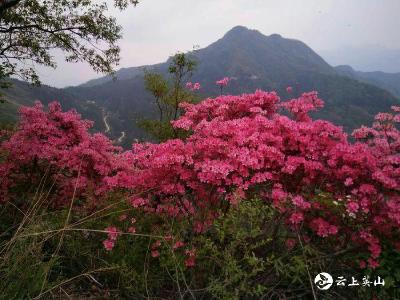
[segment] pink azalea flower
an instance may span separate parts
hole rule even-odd
[[[173,250],[175,250],[179,248],[184,246],[184,243],[181,241],[177,241],[173,246]]]
[[[290,251],[294,248],[296,244],[296,240],[294,239],[287,239],[286,242],[286,246],[289,251]]]
[[[185,253],[187,258],[185,259],[185,263],[184,261],[186,267],[191,267],[195,266],[196,256],[196,249],[189,249],[191,250],[186,250]]]
[[[112,240],[107,240],[109,239],[103,241],[103,245],[105,249],[105,250],[110,251],[112,250],[114,246],[114,241]]]
[[[230,80],[229,77],[224,77],[223,79],[216,81],[216,84],[222,87],[223,87],[227,86]]]
[[[353,182],[352,178],[348,177],[347,179],[346,177],[345,183],[344,181],[345,186],[349,186],[353,184]]]
[[[199,90],[201,87],[200,83],[194,83],[192,90]]]
[[[311,222],[311,226],[318,235],[322,237],[328,237],[329,235],[333,235],[337,234],[338,230],[336,226],[334,225],[330,225],[328,222],[321,218],[316,218]]]
[[[133,197],[130,202],[133,207],[136,208],[137,208],[146,204],[146,200],[140,197]]]
[[[109,241],[110,240],[115,241],[120,233],[119,233],[117,228],[115,226],[111,226],[105,229],[105,230],[108,234]]]
[[[290,222],[295,225],[299,224],[304,220],[304,216],[303,213],[299,212],[295,213],[293,213],[290,218]]]
[[[184,263],[186,267],[194,267],[195,265],[195,257],[190,257],[186,259],[185,259]]]
[[[309,202],[304,201],[303,197],[302,197],[298,195],[299,196],[295,196],[292,200],[292,203],[296,206],[303,209],[309,209],[311,206]]]
[[[199,90],[201,87],[200,83],[196,82],[198,83],[187,82],[186,84],[186,88],[187,88],[192,91]]]
[[[347,206],[347,211],[350,213],[357,213],[359,209],[359,204],[356,202],[352,201],[352,202],[347,203],[346,208]]]
[[[371,269],[375,269],[375,268],[379,267],[379,263],[378,261],[371,258],[370,258],[366,261],[368,261],[368,265]]]
[[[154,259],[155,258],[160,256],[160,254],[158,250],[155,250],[151,251],[151,255]]]

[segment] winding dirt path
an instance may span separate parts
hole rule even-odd
[[[105,133],[109,133],[111,129],[111,128],[107,120],[108,116],[105,112],[104,108],[102,111],[103,113],[103,121],[105,125],[106,128]]]
[[[123,131],[122,130],[121,135],[117,140],[118,143],[122,143],[122,142],[124,139],[126,135],[125,131]]]

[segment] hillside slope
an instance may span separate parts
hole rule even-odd
[[[18,80],[11,80],[12,86],[1,91],[4,94],[7,101],[4,103],[0,104],[0,123],[16,122],[18,115],[18,108],[22,105],[32,106],[34,102],[39,100],[46,105],[51,102],[58,101],[62,104],[64,110],[72,109],[73,108],[80,112],[84,118],[89,119],[95,122],[93,130],[98,131],[105,131],[105,126],[103,120],[103,110],[95,102],[89,101],[70,93],[64,89],[59,89],[44,85],[39,87],[33,86],[25,82]]]

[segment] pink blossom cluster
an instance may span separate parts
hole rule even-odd
[[[399,194],[400,172],[399,165],[400,135],[393,123],[397,121],[399,113],[378,116],[373,128],[363,128],[354,132],[357,143],[350,143],[342,129],[326,121],[311,119],[307,113],[323,106],[323,102],[315,92],[305,93],[298,98],[282,103],[275,92],[257,91],[253,94],[245,94],[238,96],[222,96],[205,100],[199,104],[182,104],[185,113],[181,118],[173,122],[173,126],[192,132],[185,140],[175,139],[159,144],[134,144],[132,150],[121,155],[132,167],[128,170],[123,170],[107,179],[110,188],[123,188],[129,191],[144,192],[140,198],[133,196],[132,205],[149,213],[164,214],[177,218],[189,217],[193,222],[193,231],[202,232],[210,227],[220,208],[227,202],[234,206],[240,201],[259,195],[288,217],[288,229],[296,231],[302,225],[302,229],[321,238],[336,238],[339,245],[351,238],[356,245],[363,245],[367,241],[359,239],[360,230],[367,230],[376,240],[366,248],[372,259],[376,259],[377,249],[383,238],[394,242],[399,236],[400,207]],[[321,201],[320,193],[327,195],[329,201]],[[280,113],[285,109],[292,117]]]
[[[117,237],[121,234],[115,226],[111,226],[105,229],[106,233],[107,231],[108,237],[107,239],[103,241],[103,245],[104,247],[107,251],[111,251],[114,248]]]
[[[75,197],[85,196],[90,200],[96,201],[97,197],[107,189],[104,179],[118,169],[118,160],[116,154],[120,152],[120,149],[112,145],[111,141],[102,134],[89,134],[88,129],[92,126],[92,122],[81,119],[79,114],[74,111],[62,112],[59,102],[50,103],[46,112],[40,103],[36,102],[35,107],[24,107],[20,108],[21,119],[17,129],[10,138],[1,143],[0,148],[1,161],[0,168],[1,183],[0,188],[0,203],[14,196],[10,191],[25,186],[37,188],[40,181],[44,178],[52,184],[55,192],[50,194],[53,206],[62,205],[70,202],[75,189]],[[90,195],[89,191],[94,191]]]
[[[197,83],[187,82],[186,84],[186,88],[187,88],[192,91],[199,90],[200,90],[201,86],[200,83],[196,82]]]
[[[151,257],[156,258],[160,257],[161,253],[161,247],[163,244],[168,246],[168,251],[175,251],[173,252],[179,251],[183,252],[185,256],[185,263],[186,267],[191,267],[195,265],[196,253],[196,249],[194,248],[185,248],[186,244],[181,240],[175,240],[172,235],[168,234],[169,235],[164,236],[164,240],[157,240],[150,245]]]
[[[186,267],[191,267],[195,266],[196,260],[196,250],[194,247],[193,249],[189,249],[185,251],[185,253],[186,257],[184,263]]]
[[[155,258],[160,256],[160,253],[158,249],[160,248],[161,244],[161,240],[157,240],[156,242],[152,243],[151,248],[151,255],[154,259]]]
[[[219,87],[223,87],[227,86],[230,80],[230,78],[229,77],[225,77],[220,80],[216,81],[216,85],[221,86]]]

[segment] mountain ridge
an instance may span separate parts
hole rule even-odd
[[[354,70],[351,66],[347,65],[339,65],[334,68],[342,75],[348,77],[367,83],[380,87],[391,92],[394,96],[400,97],[400,72],[394,73],[385,72],[381,71],[371,71],[367,72],[356,70]]]
[[[276,34],[266,36],[256,30],[252,30],[242,26],[236,26],[215,42],[206,47],[193,52],[199,63],[192,79],[202,85],[200,92],[202,97],[219,96],[219,90],[214,81],[226,76],[233,78],[224,92],[231,94],[237,94],[253,92],[257,89],[275,90],[285,99],[298,96],[303,92],[317,90],[326,104],[325,108],[313,116],[332,121],[349,131],[364,124],[368,126],[377,112],[390,110],[390,106],[400,102],[389,92],[377,86],[346,75],[341,71],[331,66],[320,56],[303,42],[293,39],[288,39]],[[84,117],[91,112],[85,111],[85,105],[93,104],[94,110],[105,112],[110,129],[108,135],[116,139],[124,132],[126,146],[134,138],[147,139],[145,133],[137,127],[137,120],[155,117],[156,111],[152,96],[144,88],[143,68],[167,75],[171,56],[166,62],[153,65],[119,69],[114,78],[107,76],[89,81],[79,86],[62,89],[69,97],[74,97],[82,108]],[[96,111],[95,122],[95,129],[105,131],[104,116]],[[293,86],[293,93],[289,95],[286,91],[287,86]]]
[[[260,42],[266,42],[265,48],[266,47],[268,51],[272,46],[276,48],[281,47],[283,42],[296,44],[296,47],[303,47],[302,52],[306,51],[313,56],[312,58],[314,61],[305,69],[316,68],[315,63],[316,60],[320,71],[324,68],[324,72],[332,74],[335,73],[333,68],[323,60],[323,58],[313,51],[304,43],[298,40],[285,38],[278,34],[271,34],[270,36],[266,36],[254,29],[249,29],[244,26],[238,25],[229,30],[224,36],[207,46],[195,52],[201,60],[202,56],[209,55],[209,52],[214,50],[221,51],[227,50],[222,48],[227,48],[226,43],[239,45],[243,36],[248,42],[249,38]],[[146,65],[122,68],[116,71],[115,76],[106,76],[91,80],[75,87],[89,87],[105,83],[106,81],[131,79],[140,73],[145,68],[155,69],[161,71],[166,71],[165,64],[169,64],[170,57],[163,63],[159,63],[151,65]],[[297,55],[296,51],[292,51],[292,53],[284,53],[287,57],[291,55]],[[284,49],[290,48],[287,45]],[[220,73],[220,77],[225,75]],[[272,50],[276,52],[277,48]],[[221,42],[224,45],[221,47]]]

